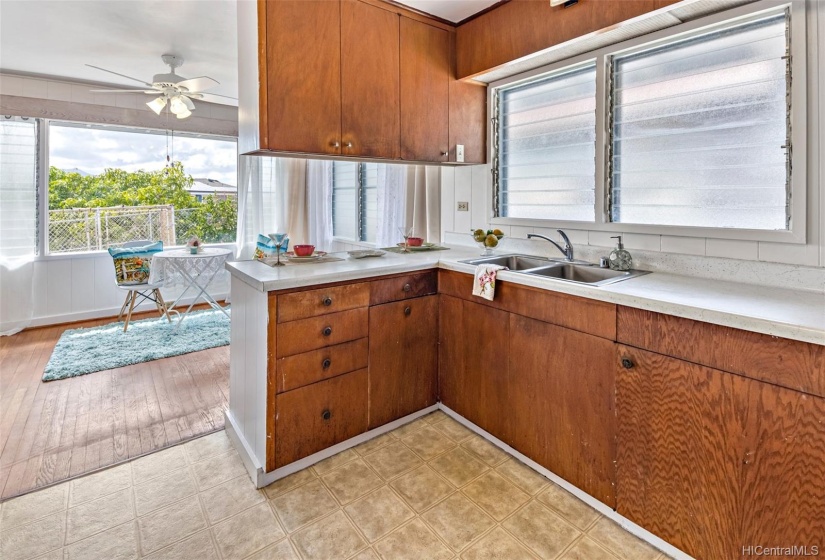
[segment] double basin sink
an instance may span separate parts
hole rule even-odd
[[[572,262],[525,255],[508,254],[461,261],[463,263],[474,265],[488,264],[506,267],[509,271],[570,282],[595,286],[600,286],[613,283],[648,274],[648,272],[636,270],[620,271],[599,267],[598,265],[577,261]]]

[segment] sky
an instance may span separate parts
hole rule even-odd
[[[150,171],[162,169],[166,165],[167,137],[163,134],[151,134],[50,124],[49,149],[50,165],[64,170],[79,169],[93,175],[101,173],[107,168],[119,168],[129,171],[143,170]],[[216,179],[233,186],[237,185],[237,142],[217,139],[169,136],[169,149],[172,160],[182,162],[186,173],[196,178]]]

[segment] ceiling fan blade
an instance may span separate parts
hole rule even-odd
[[[211,93],[206,92],[202,95],[207,96],[220,97],[222,98],[229,99],[237,101],[238,99],[235,97],[228,96],[224,95]]]
[[[210,77],[204,76],[188,79],[187,79],[177,83],[175,86],[185,88],[190,92],[198,92],[218,86],[220,83]]]
[[[97,93],[141,93],[156,94],[159,92],[156,90],[149,91],[137,89],[91,89],[90,92]]]
[[[191,111],[195,110],[195,104],[185,95],[180,95],[180,98],[189,111]]]
[[[122,74],[109,70],[92,65],[86,64],[86,66],[106,72],[141,83],[143,85],[151,87],[152,84],[139,79],[135,78]]]

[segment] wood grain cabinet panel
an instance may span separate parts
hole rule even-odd
[[[743,554],[742,547],[759,543],[785,543],[822,547],[825,533],[825,453],[825,400],[776,386],[627,346],[618,346],[616,403],[618,424],[617,512],[697,558],[740,558]]]
[[[360,339],[278,359],[276,364],[277,384],[277,392],[284,392],[356,370],[366,368],[368,364],[368,338]]]
[[[752,378],[757,379],[825,398],[825,346],[818,345],[751,332],[638,309],[620,306],[617,313],[617,336],[619,342]]]
[[[507,401],[505,410],[511,427],[508,444],[607,505],[615,507],[616,420],[614,402],[616,369],[614,342],[518,315],[510,314],[510,338]]]
[[[342,155],[395,159],[399,158],[400,119],[399,100],[399,16],[387,10],[355,0],[341,0],[341,67]]]
[[[464,145],[464,163],[487,163],[487,89],[485,85],[464,81],[456,80],[456,34],[452,33],[450,37],[451,41],[451,75],[449,93],[449,133],[450,161],[456,162],[456,145]]]
[[[438,339],[438,296],[429,296],[375,306],[370,309],[369,354],[369,428],[375,428],[437,403]]]
[[[260,124],[268,129],[268,140],[260,147],[284,151],[335,155],[340,153],[341,123],[341,24],[339,2],[324,0],[278,0],[263,2],[266,15],[265,44],[266,76],[261,76],[262,83],[266,83],[266,121]]]
[[[370,305],[375,305],[433,294],[437,293],[437,281],[438,277],[436,271],[427,271],[427,272],[404,275],[373,281],[371,287]]]
[[[360,308],[352,310],[278,324],[276,328],[276,354],[278,358],[306,352],[366,337],[368,332],[368,308]]]
[[[508,362],[510,338],[508,313],[494,308],[445,295],[439,295],[439,389],[440,399],[443,404],[490,433],[506,442],[511,440],[511,428],[508,391],[511,385],[508,378]]]
[[[356,308],[369,306],[370,296],[370,282],[361,282],[363,283],[350,284],[328,287],[279,295],[277,320],[280,323],[338,312]]]
[[[401,16],[400,21],[400,89],[401,159],[413,161],[449,161],[449,130],[450,34],[445,30]]]
[[[368,371],[363,369],[311,385],[276,395],[275,452],[275,467],[281,467],[367,431],[368,405],[367,401],[368,381]]]

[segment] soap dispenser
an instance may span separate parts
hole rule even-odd
[[[610,238],[618,240],[617,246],[610,254],[608,259],[609,263],[609,268],[613,270],[626,271],[632,269],[632,259],[631,255],[624,247],[622,240],[622,236],[615,236]]]

